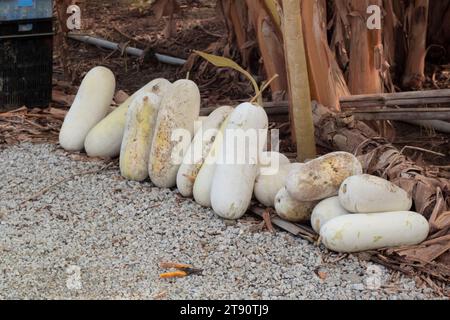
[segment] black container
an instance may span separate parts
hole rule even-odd
[[[51,19],[42,19],[0,22],[0,111],[4,111],[23,106],[31,107],[48,105],[51,100],[52,83],[53,53],[53,20]]]

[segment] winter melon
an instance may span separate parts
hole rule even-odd
[[[59,136],[59,143],[65,150],[72,151],[82,151],[86,137],[91,129],[97,125],[106,115],[113,98],[115,90],[115,78],[113,73],[107,68],[99,66],[92,69],[88,72],[82,81],[74,101],[64,120]]]
[[[144,93],[136,96],[131,103],[127,113],[127,117],[120,155],[120,170],[122,176],[129,180],[138,181],[144,181],[148,176],[148,164],[149,156],[153,135],[161,99],[159,96],[151,93]]]
[[[200,104],[200,93],[196,84],[192,81],[183,79],[176,81],[162,99],[157,121],[149,158],[149,175],[152,181],[157,187],[166,188],[170,188],[176,186],[176,179],[178,170],[182,162],[184,155],[192,140],[192,136],[194,132],[194,123],[199,118]]]
[[[88,155],[94,157],[114,157],[119,156],[124,132],[127,112],[130,104],[136,96],[145,93],[153,93],[161,97],[166,93],[171,86],[171,83],[165,79],[155,79],[139,90],[113,111],[95,126],[88,134],[85,141],[85,149]]]
[[[185,197],[193,197],[193,189],[195,180],[204,162],[210,151],[222,124],[233,110],[233,108],[229,106],[224,106],[215,110],[207,119],[203,121],[202,126],[196,134],[185,156],[177,174],[177,187],[180,193]]]

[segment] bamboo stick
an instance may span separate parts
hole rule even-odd
[[[300,5],[300,1],[283,0],[283,22],[284,44],[288,77],[290,102],[292,107],[292,112],[291,116],[294,126],[297,149],[298,160],[302,161],[316,157],[316,150],[313,119],[312,117],[311,100],[308,76],[307,63],[305,53]]]

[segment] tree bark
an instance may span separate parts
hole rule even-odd
[[[351,36],[350,51],[349,80],[348,78],[350,92],[353,94],[362,94],[379,93],[383,92],[383,88],[380,73],[384,63],[384,58],[382,42],[381,30],[369,30],[366,23],[368,17],[366,12],[369,5],[377,5],[382,7],[381,0],[351,0],[351,8],[353,13],[351,16]]]
[[[441,0],[439,1],[431,1],[429,9],[429,17],[430,17],[427,31],[428,37],[428,46],[433,45],[437,45],[442,47],[446,49],[448,58],[450,59],[450,0]]]
[[[268,12],[262,1],[246,0],[248,8],[249,15],[255,31],[257,43],[260,50],[265,71],[268,80],[277,74],[278,78],[271,83],[272,96],[273,100],[279,100],[283,99],[287,91],[288,86],[287,82],[285,58],[283,47],[283,40],[280,34],[277,30],[278,27],[273,23],[271,16]]]
[[[287,91],[287,81],[283,47],[283,40],[277,26],[273,22],[270,14],[262,1],[249,0],[243,1],[221,0],[219,4],[223,9],[228,29],[233,31],[231,36],[230,43],[236,43],[241,54],[241,65],[247,68],[251,67],[252,59],[251,54],[254,43],[257,44],[260,52],[262,65],[268,79],[272,78],[276,73],[279,77],[270,84],[273,100],[283,100]]]
[[[349,95],[349,91],[342,72],[337,63],[328,44],[326,25],[326,2],[323,0],[302,0],[301,14],[303,21],[303,31],[307,56],[311,94],[312,98],[322,104],[336,111],[340,110],[339,101],[339,97]]]
[[[425,72],[426,45],[428,21],[429,0],[413,0],[408,10],[408,27],[409,31],[408,52],[405,68],[405,71],[402,82],[403,87],[416,90],[422,88],[425,77],[424,70]]]

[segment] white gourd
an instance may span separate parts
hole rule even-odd
[[[339,191],[339,197],[341,205],[350,212],[355,213],[370,213],[396,211],[407,211],[411,209],[412,205],[412,199],[406,191],[386,180],[375,176],[367,175],[356,175],[348,178],[343,182]]]
[[[255,181],[258,171],[258,159],[263,151],[267,139],[268,119],[266,112],[262,107],[254,105],[250,103],[243,103],[234,110],[230,117],[226,130],[223,144],[219,151],[218,161],[215,170],[211,190],[211,205],[216,214],[223,218],[233,220],[241,218],[248,210],[252,197]],[[236,150],[235,137],[240,136],[245,139],[246,134],[253,135],[256,141],[248,141],[247,145],[242,149]],[[236,161],[230,161],[233,155]]]
[[[88,72],[82,81],[74,101],[64,120],[59,136],[59,143],[65,150],[72,151],[80,151],[84,148],[84,144],[86,137],[91,129],[106,116],[114,95],[115,89],[115,77],[111,70],[107,68],[99,66],[92,69]]]
[[[320,233],[321,228],[329,221],[337,217],[344,215],[351,214],[341,206],[339,199],[340,198],[336,196],[323,200],[315,206],[311,216],[311,225],[316,233]]]
[[[205,160],[209,153],[222,124],[227,118],[233,110],[233,108],[229,106],[224,106],[217,109],[213,112],[202,123],[201,129],[196,134],[185,156],[177,174],[177,187],[180,193],[185,197],[192,197],[194,184],[198,174]]]
[[[219,131],[209,153],[204,162],[195,180],[193,188],[193,192],[194,200],[200,205],[204,207],[211,208],[211,188],[215,170],[216,166],[216,162],[218,157],[219,151],[222,146],[223,142],[224,133],[228,123],[229,115],[221,126]]]
[[[362,166],[358,159],[350,153],[342,152],[334,152],[308,162],[291,170],[286,181],[286,186],[289,193],[293,198],[299,201],[305,202],[321,200],[338,195],[339,188],[344,180],[350,176],[362,174]]]
[[[259,169],[259,173],[256,179],[254,189],[255,198],[262,204],[267,207],[274,207],[275,202],[275,198],[279,190],[285,186],[285,182],[288,175],[292,167],[288,160],[287,165],[285,161],[279,161],[278,169],[272,173],[272,169],[266,168],[270,174],[264,174],[264,170]]]
[[[131,103],[127,113],[127,117],[120,154],[120,170],[122,176],[129,180],[136,181],[144,181],[148,176],[148,163],[150,150],[155,126],[161,99],[159,96],[151,93],[143,93],[135,97]]]
[[[296,223],[303,223],[309,221],[311,217],[311,214],[317,202],[304,202],[296,200],[290,196],[285,187],[284,186],[277,194],[275,198],[275,209],[278,216],[285,220]]]
[[[427,220],[420,214],[413,212],[401,211],[403,212],[394,212],[363,214],[354,214],[344,215],[331,220],[322,227],[320,233],[323,244],[329,249],[337,252],[348,253],[379,249],[389,247],[409,246],[420,244],[427,238],[429,231],[429,225]]]
[[[194,123],[199,118],[200,104],[200,93],[198,87],[193,81],[187,80],[179,80],[172,84],[171,88],[162,99],[152,144],[149,161],[149,175],[152,181],[157,187],[166,188],[170,188],[175,186],[177,173],[185,153],[191,142],[194,131]],[[178,137],[178,133],[184,134],[184,136]]]
[[[145,93],[153,93],[162,98],[171,86],[171,83],[165,79],[155,79],[139,90],[131,96],[122,104],[109,114],[92,129],[87,136],[85,142],[85,149],[88,155],[92,157],[100,157],[111,158],[119,156],[124,132],[127,112],[130,104],[136,96]]]

